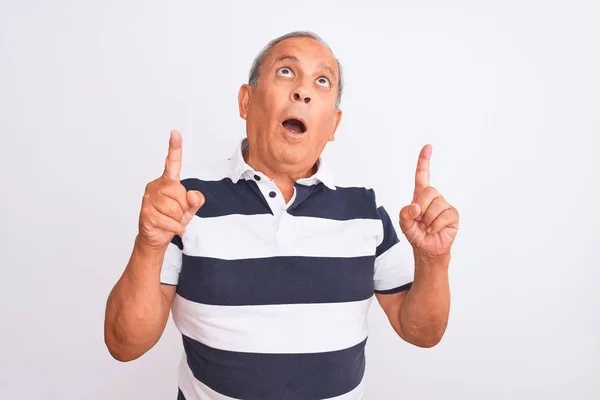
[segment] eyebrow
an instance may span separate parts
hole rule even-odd
[[[273,64],[274,65],[282,61],[286,61],[287,60],[295,62],[299,62],[300,61],[296,56],[290,55],[282,55],[275,60]],[[322,63],[317,67],[327,70],[337,81],[337,76],[333,69],[327,64],[326,63]]]
[[[291,55],[284,55],[279,57],[274,61],[273,65],[274,65],[282,61],[288,60],[296,62],[297,62],[301,61],[295,56]]]
[[[321,68],[326,70],[330,72],[331,75],[336,79],[337,79],[337,76],[333,69],[327,64],[323,63],[322,63],[318,66]]]

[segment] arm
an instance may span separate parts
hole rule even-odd
[[[105,343],[111,355],[117,360],[128,361],[138,358],[155,345],[161,336],[168,320],[170,308],[175,295],[178,271],[181,267],[182,244],[180,240],[187,226],[204,202],[204,196],[198,191],[187,191],[180,181],[181,155],[181,138],[178,132],[172,131],[164,174],[147,185],[143,198],[139,219],[139,230],[130,259],[122,275],[112,290],[107,300],[104,329]],[[174,285],[161,285],[161,270],[166,283]]]
[[[104,331],[105,343],[111,355],[119,361],[131,361],[141,356],[156,344],[164,331],[169,316],[171,304],[175,295],[176,286],[170,285],[161,285],[160,280],[160,272],[164,254],[145,247],[137,240],[127,267],[108,297],[105,319]]]
[[[416,259],[414,281],[409,290],[393,294],[376,294],[377,300],[386,314],[393,328],[400,337],[407,342],[419,347],[429,348],[439,343],[445,332],[448,321],[450,305],[450,294],[448,276],[448,270],[449,258],[435,261],[431,260]]]
[[[457,210],[446,201],[435,188],[429,185],[429,162],[431,155],[431,146],[425,146],[419,156],[415,180],[415,187],[412,203],[400,211],[400,227],[412,247],[414,260],[414,280],[409,290],[398,294],[376,296],[396,332],[406,341],[421,347],[431,347],[440,342],[447,326],[450,307],[450,294],[448,274],[451,247],[455,239],[458,230],[459,216]]]

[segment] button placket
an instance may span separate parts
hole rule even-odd
[[[279,214],[285,206],[283,203],[283,197],[279,190],[273,182],[269,180],[264,179],[260,180],[260,178],[257,183],[263,195],[270,207],[274,214]]]
[[[283,195],[273,181],[264,176],[261,176],[258,171],[253,171],[251,175],[251,179],[255,182],[268,204],[274,214],[279,214],[286,209],[289,206],[285,203]]]

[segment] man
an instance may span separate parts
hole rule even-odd
[[[367,338],[367,311],[375,295],[397,334],[406,341],[422,348],[437,345],[446,329],[450,301],[448,275],[451,246],[458,230],[458,213],[429,183],[430,146],[425,146],[419,155],[413,200],[400,212],[400,227],[407,240],[399,240],[392,221],[369,187],[337,187],[320,155],[328,141],[332,141],[342,116],[339,106],[343,82],[338,61],[321,38],[307,32],[294,32],[270,42],[254,62],[249,82],[239,90],[239,113],[246,121],[246,136],[231,157],[181,181],[182,139],[178,131],[172,131],[163,175],[146,186],[139,218],[139,230],[129,264],[108,298],[104,338],[111,355],[124,362],[140,357],[159,340],[172,309],[175,324],[182,334],[185,352],[179,370],[179,399],[362,399],[365,363],[364,349]]]

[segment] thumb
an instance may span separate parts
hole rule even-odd
[[[190,209],[184,213],[183,218],[182,216],[181,224],[185,227],[190,223],[196,213],[203,205],[205,201],[205,198],[201,192],[195,190],[191,190],[186,193],[186,199],[190,207]]]
[[[406,234],[410,232],[415,228],[417,223],[416,218],[418,218],[421,212],[421,208],[419,204],[413,203],[404,207],[403,207],[400,213],[400,226],[402,231]]]
[[[186,196],[188,203],[190,206],[190,212],[192,215],[194,214],[201,208],[205,201],[205,198],[202,193],[196,190],[191,190],[187,192]]]

